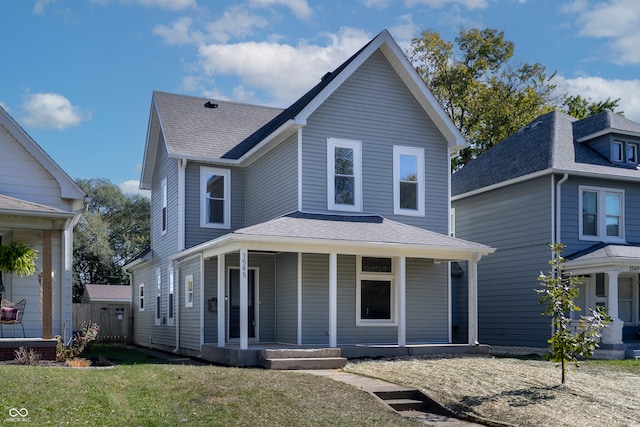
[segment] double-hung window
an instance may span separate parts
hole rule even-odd
[[[139,285],[138,298],[139,303],[138,306],[138,310],[140,311],[144,311],[144,301],[145,303],[144,294],[144,283],[143,283]]]
[[[161,233],[164,234],[168,231],[168,193],[167,180],[168,179],[164,178],[161,183],[161,195],[162,199],[161,218]]]
[[[174,326],[175,310],[175,290],[174,281],[175,269],[169,266],[168,273],[168,326]]]
[[[184,287],[185,295],[185,307],[193,307],[194,301],[194,282],[193,275],[189,275],[185,277]]]
[[[162,296],[162,278],[161,269],[157,267],[156,272],[156,302],[155,321],[155,325],[157,326],[161,325],[161,306],[162,300],[161,302]]]
[[[585,187],[581,186],[579,190],[580,192],[579,204],[580,214],[579,218],[580,234],[580,239],[585,240],[614,241],[624,241],[624,190],[609,189],[593,187]]]
[[[327,181],[328,209],[332,210],[362,212],[362,189],[361,142],[359,141],[329,138],[327,144]]]
[[[358,257],[358,276],[356,286],[356,322],[358,326],[391,326],[396,325],[396,318],[395,277],[392,258],[366,257]]]
[[[425,206],[425,190],[424,153],[424,149],[416,147],[393,146],[394,206],[394,214],[399,215],[424,216]]]
[[[230,228],[231,202],[230,198],[231,188],[231,170],[225,169],[202,167],[200,179],[201,191],[201,226],[212,228]]]

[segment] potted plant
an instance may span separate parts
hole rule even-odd
[[[37,251],[34,249],[25,245],[19,241],[14,241],[6,245],[0,245],[0,298],[4,292],[4,285],[2,281],[2,272],[14,273],[21,277],[30,276],[34,275],[36,272],[36,266],[35,261],[37,257]]]

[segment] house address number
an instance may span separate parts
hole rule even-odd
[[[637,266],[630,266],[629,269],[630,272],[640,272],[640,265],[635,265]]]

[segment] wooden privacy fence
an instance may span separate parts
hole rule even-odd
[[[90,322],[95,323],[101,328],[96,341],[106,342],[131,343],[131,317],[130,304],[108,303],[73,303],[73,330],[77,331],[81,330],[83,322]]]

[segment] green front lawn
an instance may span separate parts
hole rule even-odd
[[[0,366],[0,373],[4,386],[0,398],[0,421],[18,421],[17,410],[24,408],[29,412],[23,421],[29,421],[30,425],[113,426],[174,426],[178,425],[199,426],[352,426],[373,425],[388,426],[417,424],[389,411],[367,394],[353,387],[327,379],[301,373],[211,366],[172,365],[138,352],[110,346],[93,346],[90,356],[101,354],[120,361],[115,367],[103,369],[35,366]]]

